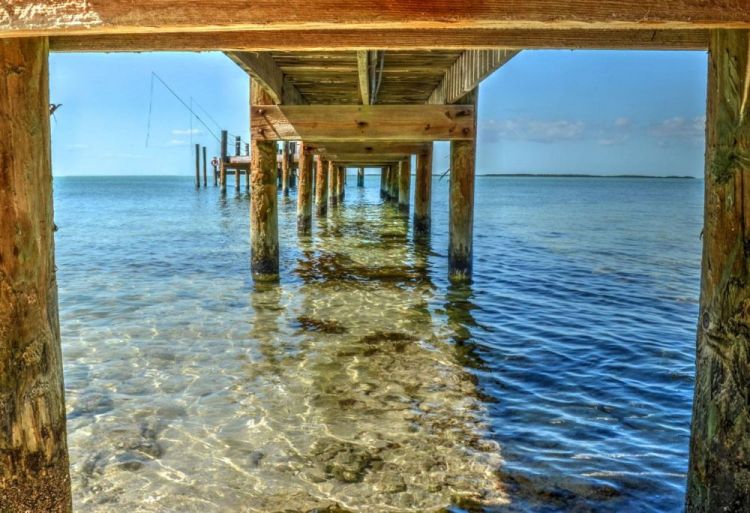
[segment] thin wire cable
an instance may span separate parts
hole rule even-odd
[[[150,88],[150,96],[148,113],[147,126],[147,130],[145,146],[148,147],[150,137],[151,123],[152,111],[154,91],[154,77],[152,72]]]
[[[189,105],[167,84],[159,75],[152,71],[152,76],[157,78],[165,87],[169,92],[183,104],[191,113],[206,129],[216,140],[220,142],[220,138],[211,130],[201,117],[197,115]]]

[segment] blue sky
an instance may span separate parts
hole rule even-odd
[[[477,173],[568,173],[682,175],[701,177],[703,170],[706,79],[706,52],[524,51],[482,83],[480,93]],[[53,171],[56,176],[138,174],[192,175],[194,171],[193,143],[207,145],[210,155],[218,153],[218,144],[210,132],[218,133],[221,127],[248,140],[248,76],[221,53],[153,53],[149,54],[51,54],[51,102],[63,104],[52,123]],[[154,82],[150,129],[148,125],[152,70],[159,74],[186,102],[193,102],[194,109],[208,127],[203,126],[158,81]],[[434,164],[436,173],[448,168],[448,143],[437,143]]]

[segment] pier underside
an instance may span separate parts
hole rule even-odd
[[[750,4],[743,0],[623,2],[530,0],[526,2],[352,1],[335,5],[321,0],[301,2],[216,2],[20,0],[0,9],[0,322],[0,511],[71,511],[55,279],[48,113],[47,51],[224,51],[251,76],[251,160],[221,156],[223,164],[250,171],[253,277],[262,280],[278,280],[277,177],[277,141],[300,141],[304,147],[300,161],[300,231],[309,232],[311,218],[343,200],[341,166],[382,168],[381,194],[408,214],[412,156],[417,156],[414,213],[419,235],[427,235],[430,225],[430,174],[432,141],[451,142],[449,275],[455,281],[471,281],[472,239],[478,88],[481,81],[526,48],[710,49],[703,270],[697,346],[697,373],[687,500],[688,512],[744,511],[750,503],[750,395],[750,317],[750,257],[746,205],[750,205],[750,194],[744,184],[750,165]]]

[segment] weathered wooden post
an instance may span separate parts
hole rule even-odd
[[[750,30],[715,30],[711,35],[709,58],[704,223],[700,310],[697,337],[696,375],[686,505],[687,513],[728,512],[747,511],[750,504],[750,364],[750,215],[750,72]]]
[[[289,175],[290,171],[289,144],[286,140],[282,144],[282,153],[281,166],[282,170],[281,177],[281,187],[283,196],[288,196],[289,192]]]
[[[365,168],[362,167],[358,168],[357,181],[357,186],[360,187],[364,187],[364,169]]]
[[[400,168],[400,164],[396,163],[391,166],[389,189],[389,198],[392,203],[398,203],[399,197],[399,184]]]
[[[48,42],[46,38],[0,38],[0,195],[0,511],[9,513],[36,512],[68,513],[72,509],[67,447],[62,360],[59,327],[54,252],[48,77]]]
[[[337,170],[338,171],[337,184],[338,199],[339,203],[343,203],[345,195],[346,175],[346,166],[339,166]]]
[[[245,156],[250,156],[250,145],[251,144],[247,143],[245,145]]]
[[[213,175],[213,185],[216,187],[218,184],[218,168],[217,164],[212,161]]]
[[[451,141],[450,152],[451,167],[450,172],[449,229],[449,279],[454,282],[470,282],[472,274],[473,240],[474,183],[475,177],[476,135],[470,140]],[[478,89],[476,88],[458,102],[467,105],[474,105],[476,111],[478,100]],[[476,134],[476,118],[475,116],[473,134]]]
[[[312,188],[313,182],[313,168],[312,153],[310,148],[303,144],[300,149],[299,162],[299,179],[297,203],[297,224],[298,232],[305,235],[310,234],[312,223],[312,206],[313,192]]]
[[[227,177],[226,176],[226,165],[228,157],[228,133],[226,130],[222,130],[221,133],[220,156],[219,168],[220,172],[220,180],[221,192],[224,193],[226,192]]]
[[[251,189],[250,212],[251,242],[251,271],[254,279],[260,281],[277,281],[279,277],[279,252],[276,168],[277,158],[277,149],[275,141],[263,141],[251,135]],[[274,103],[269,94],[257,83],[251,79],[251,105],[270,105]]]
[[[399,163],[399,179],[398,198],[399,210],[408,214],[410,206],[410,189],[411,167],[411,158],[403,160]]]
[[[380,197],[385,199],[386,195],[386,187],[385,189],[387,171],[388,167],[383,167],[381,168],[380,177]]]
[[[327,215],[327,204],[328,200],[327,195],[327,164],[321,155],[317,155],[316,164],[315,191],[316,214],[321,217]]]
[[[235,139],[235,156],[240,156],[241,150],[241,138],[240,136],[236,136]]]
[[[424,152],[417,153],[416,164],[416,169],[415,201],[413,225],[414,233],[415,237],[422,237],[430,233],[431,215],[431,193],[432,171],[432,156],[433,146],[431,142],[427,146]]]
[[[207,186],[207,149],[204,145],[202,148],[203,178],[203,185],[205,189]]]
[[[338,204],[338,174],[337,167],[333,161],[328,161],[328,195],[329,201],[332,206]]]
[[[197,189],[201,188],[200,187],[200,145],[195,143],[195,184]]]

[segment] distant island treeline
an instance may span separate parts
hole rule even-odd
[[[581,173],[569,174],[541,173],[490,173],[488,174],[477,174],[477,176],[490,177],[524,177],[547,178],[621,178],[644,179],[695,179],[695,177],[684,175],[666,175],[662,176],[658,175],[626,174],[604,175],[606,174],[579,174]]]

